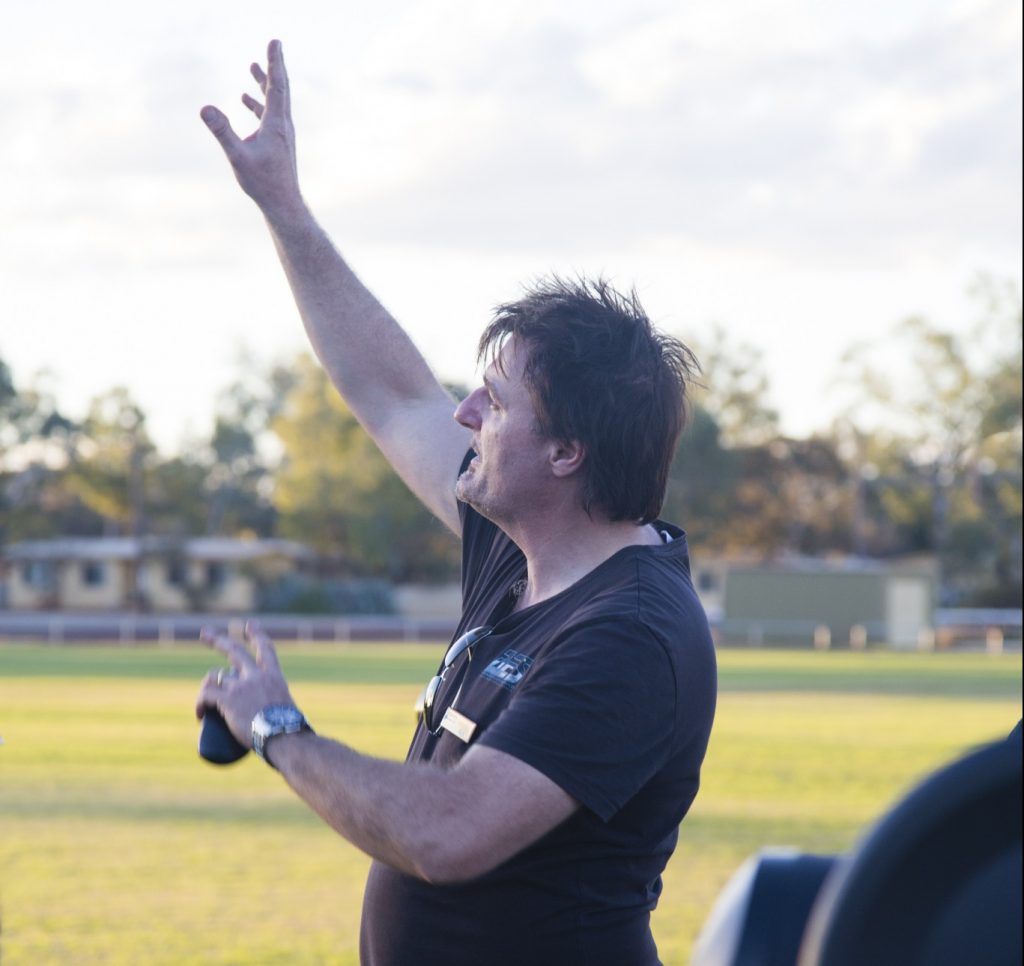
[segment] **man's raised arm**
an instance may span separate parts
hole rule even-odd
[[[289,88],[280,41],[269,44],[267,72],[254,63],[250,70],[264,94],[265,104],[245,93],[241,100],[260,119],[258,129],[245,139],[239,138],[222,112],[211,106],[202,108],[201,117],[222,146],[239,183],[264,214],[313,348],[338,390],[402,478],[429,509],[456,533],[461,531],[454,494],[455,474],[470,441],[469,433],[453,420],[454,400],[438,382],[406,333],[352,272],[308,210],[299,190]]]

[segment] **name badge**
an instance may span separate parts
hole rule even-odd
[[[464,742],[468,743],[474,734],[477,724],[449,706],[444,715],[440,727],[447,730]]]

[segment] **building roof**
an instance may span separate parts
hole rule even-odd
[[[781,557],[759,563],[743,562],[738,564],[732,563],[727,565],[729,573],[847,574],[903,575],[933,578],[936,572],[936,562],[934,557],[917,555],[909,557],[875,558],[861,557],[852,555],[828,557],[794,556]]]
[[[247,540],[223,537],[208,537],[181,539],[153,536],[139,538],[127,537],[59,538],[19,542],[0,549],[0,557],[12,561],[101,560],[137,560],[147,556],[165,556],[171,554],[180,554],[190,559],[217,561],[239,561],[261,559],[271,556],[281,556],[297,560],[311,559],[314,555],[310,549],[299,543],[277,539]]]

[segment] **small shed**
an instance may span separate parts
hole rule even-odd
[[[901,648],[914,648],[927,641],[932,633],[936,578],[934,567],[927,562],[900,563],[859,558],[829,559],[797,559],[758,565],[730,566],[725,583],[721,632],[753,641],[813,641],[819,645],[850,642],[854,647],[877,641]]]

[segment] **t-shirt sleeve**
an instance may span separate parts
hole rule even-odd
[[[478,743],[508,753],[540,771],[606,822],[665,764],[671,751],[676,723],[676,678],[666,648],[644,624],[629,620],[613,620],[577,627],[533,664],[506,710],[481,736]]]

